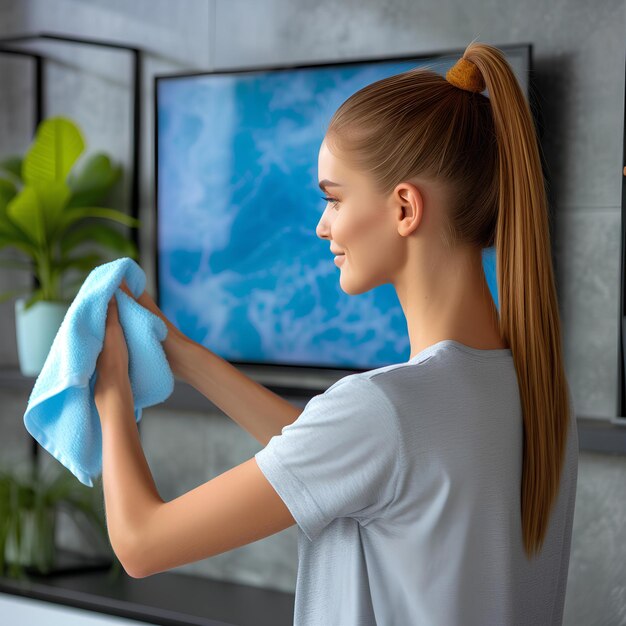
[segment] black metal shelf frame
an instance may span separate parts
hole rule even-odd
[[[22,48],[11,48],[11,44],[21,44],[44,40],[63,45],[84,45],[119,50],[130,54],[132,63],[131,76],[132,108],[131,134],[132,148],[130,167],[131,188],[130,193],[130,215],[137,220],[139,216],[139,177],[141,126],[141,110],[142,50],[137,47],[114,42],[89,38],[81,38],[49,32],[36,33],[0,38],[0,53],[27,57],[33,59],[35,64],[34,91],[34,128],[33,135],[46,114],[44,104],[45,76],[46,61],[53,59],[39,52]],[[37,466],[39,462],[39,443],[32,437],[31,457],[33,465]],[[130,238],[137,248],[139,259],[141,258],[138,229],[131,229]],[[33,288],[39,288],[39,282],[33,274]],[[83,568],[89,570],[89,564],[85,562]],[[65,569],[60,566],[58,574]]]

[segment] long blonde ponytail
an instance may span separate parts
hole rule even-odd
[[[479,70],[490,97],[475,89],[461,89],[430,69],[421,67],[376,81],[351,95],[332,116],[325,138],[331,150],[349,160],[354,167],[369,173],[380,194],[388,195],[399,182],[417,176],[446,181],[451,192],[446,241],[496,248],[496,272],[500,311],[498,321],[501,336],[511,348],[517,373],[524,423],[524,446],[520,503],[524,546],[529,557],[539,551],[544,541],[563,466],[570,407],[562,353],[560,320],[551,254],[547,194],[542,170],[540,148],[529,104],[503,52],[488,44],[472,42],[464,51],[462,65],[472,62]]]

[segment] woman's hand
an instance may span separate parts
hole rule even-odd
[[[193,342],[187,336],[175,327],[171,322],[163,313],[145,289],[137,299],[130,290],[125,280],[121,281],[120,288],[141,305],[162,319],[165,323],[168,329],[168,333],[163,344],[167,359],[174,376],[185,380],[184,369],[184,364],[187,359],[187,348]]]
[[[165,322],[165,317],[164,315],[157,306],[152,298],[145,289],[139,297],[137,297],[132,293],[124,278],[120,285],[120,289],[126,293],[132,298],[150,310],[154,313],[160,316]]]
[[[181,334],[180,332],[162,312],[148,292],[145,289],[139,297],[135,297],[129,288],[124,278],[120,285],[120,289],[126,293],[140,304],[159,317],[165,322],[170,332]]]
[[[115,293],[109,302],[107,311],[104,344],[96,363],[97,377],[94,389],[94,400],[96,405],[114,390],[119,390],[121,385],[126,392],[124,385],[130,386],[128,371],[129,360],[127,346],[122,327],[119,320],[116,298]]]

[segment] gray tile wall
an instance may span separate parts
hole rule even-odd
[[[618,301],[620,275],[621,192],[624,119],[624,52],[626,12],[623,0],[608,0],[592,4],[584,0],[516,1],[458,0],[329,2],[186,0],[0,0],[0,36],[43,30],[131,43],[146,50],[142,91],[143,139],[141,149],[141,246],[149,251],[153,236],[153,74],[192,71],[231,66],[387,55],[464,47],[474,38],[497,45],[533,42],[537,81],[545,116],[544,148],[550,172],[554,219],[554,245],[566,364],[578,415],[603,419],[617,415]],[[626,516],[625,457],[582,452],[565,618],[566,625],[626,624],[626,597],[623,520]],[[170,500],[251,457],[259,444],[207,401],[207,412],[173,412],[156,407],[146,410],[142,422],[143,446],[162,497]],[[56,61],[50,69],[47,115],[66,114],[79,122],[88,139],[88,151],[105,147],[112,157],[128,164],[128,65],[121,54],[54,47]],[[263,540],[179,569],[188,572],[286,590],[294,590],[297,561],[296,531],[294,527]],[[25,151],[32,134],[32,70],[27,62],[0,55],[0,155]],[[0,389],[0,452],[3,458],[25,459],[31,444],[21,421],[28,394]],[[17,365],[13,301],[0,304],[0,365]],[[61,544],[90,551],[68,518],[58,531]],[[31,283],[29,278],[14,271],[0,270],[0,291]],[[154,283],[154,270],[148,257],[144,263],[150,291]],[[43,463],[57,462],[42,450]]]

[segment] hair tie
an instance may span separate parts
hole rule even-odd
[[[476,64],[464,58],[460,58],[446,73],[446,80],[458,88],[472,92],[482,92],[486,86],[483,76]]]

